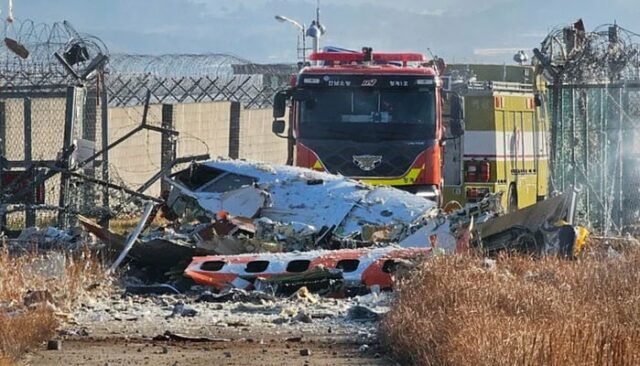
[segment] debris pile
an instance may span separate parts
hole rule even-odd
[[[499,194],[468,208],[449,214],[443,213],[434,202],[394,188],[369,186],[343,177],[301,168],[235,160],[213,160],[194,164],[166,178],[172,189],[165,193],[166,201],[155,211],[169,221],[168,225],[148,230],[136,238],[119,235],[83,217],[78,219],[87,230],[108,244],[116,252],[127,250],[128,257],[142,266],[150,266],[161,272],[186,270],[184,274],[200,284],[222,290],[230,288],[247,289],[259,288],[274,294],[291,294],[305,285],[314,292],[329,294],[349,289],[349,293],[359,293],[375,286],[385,289],[391,287],[393,272],[404,263],[424,257],[437,245],[438,251],[451,252],[456,250],[458,234],[473,221],[482,222],[499,213]],[[153,216],[138,224],[139,228],[147,227]],[[132,240],[136,243],[129,248],[127,244]]]
[[[80,223],[116,253],[120,253],[111,270],[116,268],[125,257],[142,268],[151,268],[153,272],[172,275],[174,279],[188,277],[197,284],[221,293],[204,295],[203,301],[214,301],[241,296],[228,291],[257,290],[266,296],[291,296],[302,291],[337,297],[355,295],[392,288],[394,277],[398,271],[410,269],[416,261],[431,255],[460,252],[476,247],[490,254],[500,250],[518,250],[542,255],[553,253],[568,257],[579,251],[586,234],[572,226],[571,214],[575,196],[558,196],[511,214],[502,215],[500,193],[489,195],[479,202],[451,212],[442,211],[434,202],[394,188],[369,186],[343,177],[301,168],[235,160],[213,160],[204,162],[194,162],[187,168],[165,178],[171,189],[163,194],[163,204],[148,203],[141,221],[129,236],[118,234],[79,215]],[[182,287],[173,282],[175,286],[165,287],[140,283],[127,287],[130,293],[181,293]],[[166,225],[149,228],[156,215],[164,217]],[[49,236],[70,240],[68,236],[53,231]],[[25,237],[36,234],[25,231]]]
[[[67,230],[62,230],[55,227],[37,228],[39,227],[29,227],[21,231],[17,237],[12,239],[8,238],[3,238],[10,252],[24,252],[36,249],[46,251],[63,249],[67,251],[76,251],[83,248],[89,242],[87,237],[82,229],[78,227],[74,227]]]
[[[176,174],[169,180],[172,186],[166,205],[166,217],[187,221],[214,222],[220,227],[224,225],[246,229],[245,233],[254,234],[254,238],[262,242],[277,242],[285,252],[320,249],[338,249],[368,246],[376,242],[400,242],[408,236],[407,228],[424,216],[434,216],[439,212],[435,203],[396,189],[385,187],[371,187],[342,177],[295,167],[284,166],[275,168],[271,165],[243,161],[220,160],[194,164],[187,169]],[[244,220],[244,228],[237,223]],[[235,223],[228,218],[237,218]],[[217,231],[220,236],[226,233]]]

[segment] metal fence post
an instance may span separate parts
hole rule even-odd
[[[572,180],[572,185],[575,190],[577,183],[577,171],[576,148],[576,108],[575,87],[571,87],[571,113],[570,128],[571,138],[570,142],[571,150],[571,164],[572,172],[571,170]]]
[[[229,157],[235,159],[239,158],[240,142],[240,122],[241,106],[240,102],[234,101],[230,104],[229,133],[229,149],[228,153]]]
[[[582,163],[585,171],[585,178],[588,184],[592,184],[593,180],[589,167],[590,157],[590,149],[589,147],[590,143],[589,138],[590,140],[589,132],[590,128],[589,123],[590,119],[589,115],[590,115],[589,89],[582,89],[580,92],[581,99],[583,100],[583,112],[582,116],[583,126],[583,159]],[[586,188],[583,192],[585,205],[586,216],[591,223],[591,203],[590,190]]]
[[[6,156],[6,105],[5,101],[0,101],[0,156],[2,159],[0,159],[0,192],[4,191],[3,190],[3,180],[5,168],[3,160]],[[0,213],[0,231],[4,230],[6,221],[6,216],[4,213]],[[0,206],[3,204],[0,202]]]
[[[612,225],[612,217],[611,213],[612,209],[612,204],[610,199],[611,183],[614,180],[609,175],[613,173],[610,167],[609,156],[609,148],[604,149],[604,167],[607,173],[604,177],[604,181],[603,196],[607,198],[604,200],[605,206],[605,227],[604,231],[605,235],[608,235]],[[605,92],[604,98],[603,115],[604,116],[603,125],[605,146],[608,146],[610,141],[609,125],[610,105],[610,98],[611,98],[609,86],[607,84],[604,88]]]
[[[109,145],[109,139],[108,106],[109,99],[104,76],[104,72],[101,72],[99,77],[101,78],[103,88],[100,90],[101,118],[101,148],[104,148]],[[103,153],[101,162],[102,172],[102,179],[105,181],[109,181],[109,152],[108,150]],[[102,200],[102,204],[107,210],[110,206],[109,196],[109,190],[107,186],[103,186]],[[108,217],[104,224],[108,227],[109,224]]]
[[[176,152],[175,139],[169,134],[165,132],[162,132],[161,141],[161,165],[162,169],[167,168],[176,157]],[[170,104],[162,104],[162,120],[161,124],[162,128],[172,130],[174,129],[174,105]],[[171,189],[168,183],[161,179],[161,192]]]
[[[559,172],[560,178],[560,191],[563,192],[566,190],[565,179],[566,162],[564,158],[565,152],[564,146],[565,142],[564,103],[565,105],[564,96],[564,89],[561,85],[558,90],[559,91],[558,108],[558,117],[559,125],[557,130],[558,132],[558,146],[556,149],[556,159],[557,163],[556,167],[560,168]]]
[[[31,98],[26,97],[23,101],[24,109],[23,107],[24,137],[24,160],[26,169],[30,169],[33,161],[32,152],[32,108]],[[36,217],[34,209],[32,206],[35,202],[35,185],[29,195],[29,197],[26,201],[27,205],[25,212],[25,227],[32,227],[36,225]],[[31,177],[35,177],[34,173]]]
[[[93,143],[95,148],[97,145],[98,109],[100,96],[97,90],[86,90],[84,100],[82,103],[83,112],[81,116],[75,116],[78,121],[77,126],[81,130],[74,133],[74,137]],[[84,183],[75,194],[79,197],[77,208],[84,212],[88,212],[95,208],[97,202],[96,195],[99,191],[99,188]],[[96,160],[82,167],[83,172],[86,176],[94,178],[98,177],[98,166]]]
[[[64,127],[63,148],[63,153],[69,150],[73,142],[73,133],[75,120],[76,114],[75,116],[76,97],[77,91],[75,87],[67,87],[66,92],[65,121]],[[69,200],[68,196],[69,192],[70,175],[66,172],[61,172],[61,180],[59,202],[59,206],[63,209],[59,211],[58,222],[60,226],[64,227],[68,226],[68,216],[66,212]],[[68,160],[65,164],[65,168],[68,168]]]
[[[606,100],[603,88],[599,88],[599,96],[598,94],[599,102],[599,127],[600,137],[599,144],[604,147],[600,151],[599,158],[600,156],[600,166],[596,168],[600,169],[600,175],[599,179],[600,183],[600,188],[599,192],[603,199],[603,207],[600,215],[602,218],[603,235],[607,237],[608,233],[609,222],[607,214],[607,204],[608,200],[603,192],[606,192],[607,162],[606,148],[604,148],[607,143],[607,133],[605,127],[606,118],[605,115],[605,102]]]
[[[621,85],[619,89],[618,100],[619,115],[618,128],[618,142],[619,146],[618,153],[618,167],[619,171],[617,172],[618,184],[618,227],[621,231],[625,224],[624,220],[623,185],[623,166],[624,162],[623,157],[624,153],[623,132],[624,117],[623,102],[623,93],[624,85]],[[622,235],[622,232],[618,233]]]

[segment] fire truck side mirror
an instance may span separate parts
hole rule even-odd
[[[450,97],[450,113],[451,117],[450,128],[450,132],[453,137],[459,137],[463,135],[465,130],[464,121],[465,117],[464,106],[464,98],[458,94],[453,93]]]
[[[283,120],[274,120],[272,124],[272,132],[277,135],[278,135],[282,134],[285,130],[285,121]]]
[[[464,103],[464,98],[458,94],[454,93],[450,95],[450,110],[451,118],[455,120],[465,120]]]
[[[464,120],[460,119],[452,119],[449,126],[451,136],[455,138],[459,137],[463,135],[465,130],[465,125]]]
[[[274,97],[273,112],[273,118],[275,119],[284,117],[286,109],[286,102],[289,95],[289,91],[278,91]]]

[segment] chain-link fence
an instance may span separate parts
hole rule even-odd
[[[117,54],[113,55],[109,64],[109,78],[106,86],[109,91],[110,105],[116,107],[142,105],[147,91],[151,91],[151,103],[191,103],[221,101],[240,102],[244,108],[266,108],[272,105],[273,96],[277,90],[288,84],[292,75],[296,73],[298,66],[294,64],[254,64],[247,60],[230,55],[218,53],[195,55],[163,55],[157,56]]]
[[[218,101],[238,101],[246,108],[264,108],[272,106],[273,95],[285,84],[281,83],[265,82],[264,75],[204,76],[193,77],[187,76],[177,78],[162,76],[146,75],[133,76],[123,75],[112,75],[107,86],[112,106],[128,106],[143,105],[147,91],[151,91],[151,103],[188,103]]]
[[[578,204],[578,219],[582,223],[606,233],[613,232],[620,233],[636,225],[640,218],[640,147],[637,143],[640,133],[640,85],[636,83],[620,83],[618,84],[576,85],[561,85],[553,89],[554,96],[552,134],[552,188],[558,191],[564,191],[571,186],[582,188]]]
[[[0,97],[0,134],[2,138],[1,148],[6,166],[2,181],[3,185],[12,192],[20,192],[41,173],[35,166],[36,161],[46,161],[51,162],[56,160],[62,146],[65,114],[65,102],[64,93],[56,92],[40,93],[39,97],[32,98],[29,93],[23,94],[16,93]],[[33,188],[22,202],[16,202],[15,210],[7,215],[6,220],[9,227],[20,227],[26,224],[33,224],[37,218],[37,224],[46,224],[56,221],[57,212],[52,210],[43,210],[37,215],[27,215],[28,211],[22,210],[20,204],[57,206],[59,198],[59,178],[49,180]]]
[[[247,60],[231,55],[219,53],[197,55],[175,54],[155,56],[143,55],[113,54],[110,62],[108,82],[106,86],[109,91],[110,105],[116,107],[142,105],[147,91],[151,91],[151,103],[190,103],[220,101],[240,102],[243,107],[253,109],[271,107],[274,93],[280,88],[287,86],[291,77],[299,70],[296,64],[254,64]]]
[[[69,167],[70,161],[82,155],[91,155],[103,145],[101,133],[101,110],[96,92],[87,95],[85,87],[47,86],[47,90],[21,88],[20,92],[8,88],[0,94],[0,150],[2,174],[1,184],[3,221],[8,228],[20,229],[25,226],[44,226],[60,224],[66,212],[84,212],[96,206],[95,195],[104,198],[104,191],[95,187],[81,186],[76,179],[60,172]],[[104,178],[104,170],[100,169],[101,160],[80,170],[82,174],[95,178]]]

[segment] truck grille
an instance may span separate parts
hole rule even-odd
[[[427,142],[418,144],[405,141],[389,141],[382,143],[367,143],[339,140],[308,140],[304,139],[299,142],[312,150],[318,156],[325,167],[330,173],[359,178],[374,177],[399,177],[405,175],[419,154],[431,145]],[[368,156],[376,157],[380,156],[381,160],[373,169],[367,170],[359,166],[354,160],[354,156]]]

